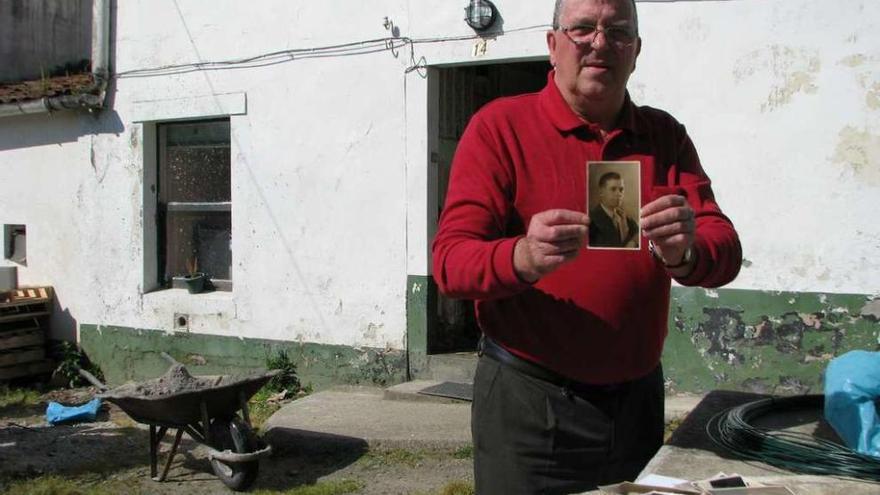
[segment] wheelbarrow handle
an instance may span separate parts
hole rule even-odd
[[[108,387],[99,380],[93,375],[89,372],[77,366],[76,367],[77,372],[84,378],[93,385],[96,386],[99,390],[104,391],[108,390]]]
[[[163,358],[167,360],[172,366],[175,365],[180,364],[177,360],[164,351],[160,352],[160,354]]]

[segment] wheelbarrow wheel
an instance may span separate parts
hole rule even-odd
[[[247,453],[254,452],[257,448],[257,441],[253,432],[249,426],[236,416],[230,419],[216,418],[211,422],[210,430],[213,447],[220,451],[229,450],[235,453]],[[236,491],[246,490],[256,479],[259,467],[259,461],[254,461],[239,463],[226,463],[212,458],[212,468],[217,477],[229,488]]]

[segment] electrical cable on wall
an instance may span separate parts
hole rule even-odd
[[[757,461],[798,473],[845,477],[880,482],[880,458],[861,454],[841,444],[817,438],[809,434],[760,428],[752,425],[756,419],[767,414],[802,409],[824,409],[824,395],[806,395],[780,398],[770,398],[747,403],[716,414],[706,425],[707,435],[718,445],[743,458]]]
[[[389,51],[396,55],[398,50],[405,47],[410,47],[410,66],[406,68],[407,73],[424,67],[427,63],[423,57],[416,61],[415,45],[482,39],[479,35],[466,35],[466,36],[415,38],[395,36],[324,46],[274,51],[249,57],[222,61],[211,61],[163,66],[123,71],[116,74],[117,79],[175,75],[201,71],[234,70],[270,66],[310,58],[329,58],[353,56]],[[551,28],[550,24],[544,24],[508,30],[496,36],[520,32]]]

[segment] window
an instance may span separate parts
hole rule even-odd
[[[157,239],[159,285],[165,287],[176,287],[174,278],[188,274],[193,271],[204,273],[216,289],[231,290],[232,284],[231,257],[231,239],[230,122],[225,119],[208,121],[164,123],[157,125],[158,143]]]
[[[27,265],[26,242],[26,226],[19,224],[6,224],[4,228],[3,240],[4,244],[4,257],[9,260],[22,265]]]

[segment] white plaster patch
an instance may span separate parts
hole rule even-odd
[[[800,318],[805,326],[812,327],[818,330],[821,326],[821,318],[814,314],[799,314]]]
[[[846,56],[838,62],[839,64],[854,68],[860,66],[864,64],[867,58],[864,54],[860,53]]]
[[[880,185],[880,135],[875,134],[864,128],[860,129],[852,126],[846,126],[838,132],[838,141],[835,154],[832,158],[833,162],[845,166],[853,171],[858,178],[871,185]]]
[[[814,94],[819,90],[816,84],[816,77],[821,68],[821,61],[817,51],[798,47],[773,45],[766,49],[756,50],[749,53],[737,60],[733,73],[734,79],[739,82],[751,77],[758,73],[769,71],[774,83],[765,101],[761,106],[761,112],[770,112],[791,102],[794,96],[799,93]]]
[[[880,320],[880,299],[876,299],[866,304],[866,305],[861,308],[860,315],[864,317],[868,316],[878,320]]]

